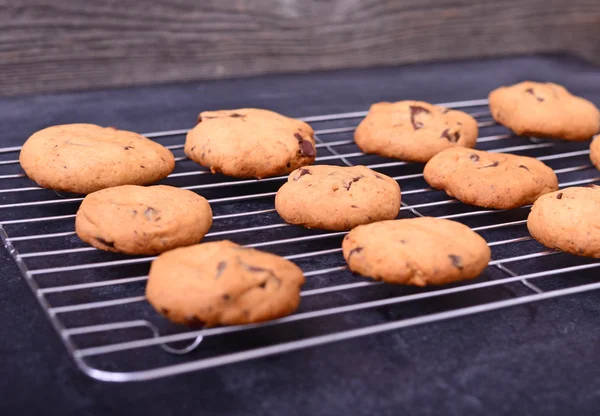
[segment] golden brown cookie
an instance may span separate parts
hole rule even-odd
[[[401,101],[396,103],[382,102],[372,105],[365,119],[360,123],[355,132],[355,141],[360,149],[367,153],[416,162],[426,162],[437,153],[448,148],[458,146],[471,148],[475,146],[478,135],[478,128],[476,120],[466,113],[437,106],[425,102],[415,101]]]
[[[299,167],[313,163],[316,156],[315,142],[313,129],[306,123],[268,110],[244,108],[235,110],[207,111],[200,114],[197,125],[188,133],[185,146],[185,153],[192,160],[208,168],[214,173],[222,173],[228,176],[244,178],[251,177],[262,178],[286,174]]]
[[[169,175],[174,167],[175,161],[172,153],[163,146],[136,133],[117,129],[110,127],[105,128],[91,124],[70,124],[50,127],[33,134],[24,144],[20,154],[20,163],[27,176],[43,187],[61,191],[85,194],[102,189],[125,184],[143,185],[157,181]]]
[[[502,209],[512,209],[533,203],[539,196],[558,189],[558,180],[552,169],[534,158],[501,153],[494,153],[457,147],[445,150],[433,157],[426,165],[424,171],[424,178],[433,188],[444,190],[448,195],[468,204],[487,208]]]
[[[577,255],[600,258],[600,186],[594,185],[590,185],[583,187],[573,187],[564,189],[544,195],[535,202],[528,217],[527,224],[530,233],[534,238],[545,246]]]
[[[399,212],[401,199],[400,187],[394,179],[363,166],[348,167],[318,165],[298,169],[290,174],[286,183],[278,190],[275,200],[275,206],[279,214],[286,222],[306,227],[330,230],[348,230],[358,225],[388,219],[396,218]]]
[[[487,267],[491,254],[489,247],[484,239],[468,227],[460,223],[448,220],[429,217],[384,221],[356,227],[344,238],[342,246],[344,258],[353,272],[390,283],[421,286],[442,284],[475,278]]]
[[[600,136],[597,136],[592,142],[590,148],[590,158],[595,167],[599,170],[600,170]]]
[[[125,185],[97,191],[85,197],[76,215],[76,233],[82,240],[102,250],[134,254],[157,254],[174,248],[198,243],[212,226],[212,211],[206,199],[191,191],[168,186],[160,185],[147,187],[131,185]]]
[[[296,310],[300,301],[300,289],[304,282],[302,270],[292,262],[276,255],[249,248],[245,248],[229,241],[221,241],[200,244],[165,252],[152,262],[146,289],[146,297],[156,310],[173,322],[195,326],[203,324],[207,326],[246,324],[275,319],[290,314]]]
[[[551,83],[539,83],[527,81],[508,87],[501,87],[489,93],[489,105],[493,118],[498,122],[520,135],[555,138],[576,141],[588,140],[600,130],[600,113],[594,104],[589,101],[571,94],[562,86]]]

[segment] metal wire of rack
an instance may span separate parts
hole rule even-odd
[[[248,246],[267,250],[299,263],[307,279],[300,309],[293,315],[266,323],[192,330],[171,324],[154,312],[143,295],[149,264],[154,257],[134,257],[100,251],[81,242],[74,233],[74,218],[81,196],[63,195],[35,186],[22,172],[15,156],[21,147],[0,148],[0,235],[34,294],[77,366],[87,375],[99,380],[118,382],[147,380],[244,361],[389,331],[600,289],[599,261],[546,249],[530,238],[525,225],[529,206],[509,211],[487,210],[465,205],[427,186],[422,177],[422,165],[362,154],[352,141],[352,132],[366,111],[303,118],[315,127],[319,155],[316,162],[348,166],[362,164],[393,177],[401,184],[403,200],[400,217],[431,216],[461,221],[485,237],[492,250],[492,262],[482,275],[473,281],[433,288],[417,288],[392,286],[353,275],[345,267],[340,246],[345,232],[327,232],[288,225],[281,221],[273,206],[273,196],[286,177],[240,180],[212,174],[187,159],[182,151],[185,129],[145,134],[172,150],[176,154],[177,168],[163,183],[199,192],[210,201],[214,214],[214,226],[204,241],[227,238]],[[600,181],[600,173],[590,164],[588,144],[559,142],[517,137],[491,120],[486,99],[439,104],[469,112],[478,120],[481,134],[476,148],[534,156],[551,166],[557,172],[561,188]]]

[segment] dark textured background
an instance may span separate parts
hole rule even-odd
[[[597,362],[600,321],[600,294],[593,293],[436,324],[417,327],[288,354],[150,382],[119,385],[96,382],[84,377],[73,365],[7,253],[2,250],[0,304],[5,315],[0,330],[0,355],[4,357],[0,385],[0,414],[49,414],[79,415],[98,414],[397,414],[401,413],[431,415],[510,414],[568,415],[597,414],[600,407],[600,366]],[[558,82],[600,104],[600,69],[566,56],[555,55],[365,70],[357,70],[116,90],[0,99],[0,134],[2,146],[19,145],[31,132],[51,124],[85,121],[144,132],[189,127],[200,108],[267,107],[294,116],[365,110],[373,101],[411,98],[441,102],[482,98],[494,87],[527,79]]]

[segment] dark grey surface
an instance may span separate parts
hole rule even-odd
[[[0,327],[0,352],[3,358],[0,404],[0,414],[185,414],[422,414],[426,415],[509,414],[596,414],[600,404],[600,366],[596,363],[598,354],[600,295],[593,293],[446,322],[414,328],[157,381],[122,385],[107,384],[89,380],[75,368],[4,249],[0,298],[5,320]],[[296,116],[363,110],[374,101],[410,98],[439,102],[483,98],[494,87],[527,79],[556,81],[600,104],[600,70],[566,56],[541,56],[394,68],[274,77],[82,93],[28,97],[0,100],[2,146],[19,145],[31,132],[52,124],[86,121],[144,132],[189,127],[200,109],[248,106],[266,107]]]

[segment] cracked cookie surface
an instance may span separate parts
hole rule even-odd
[[[487,208],[502,209],[512,209],[533,203],[539,196],[558,189],[558,180],[552,169],[536,159],[528,157],[501,153],[495,153],[463,148],[452,148],[439,153],[428,162],[424,170],[424,179],[434,188],[444,190],[448,195],[468,204]]]
[[[489,93],[489,107],[494,119],[519,135],[555,138],[576,141],[587,140],[600,131],[600,113],[594,104],[587,100],[573,95],[560,85],[549,83],[541,83],[526,81],[507,87],[501,87]]]
[[[399,184],[394,179],[363,166],[346,167],[322,165],[317,165],[298,169],[290,174],[287,181],[278,191],[275,198],[275,206],[279,214],[286,222],[310,228],[316,228],[328,230],[348,230],[358,225],[383,220],[396,218],[400,209],[401,196]]]
[[[85,194],[102,189],[126,184],[143,185],[157,181],[171,174],[175,164],[173,154],[163,146],[136,133],[117,129],[113,127],[104,128],[93,124],[70,124],[50,127],[36,132],[24,144],[20,154],[20,162],[28,177],[36,182],[42,187],[61,191]]]
[[[475,278],[483,271],[489,262],[491,254],[489,247],[483,238],[463,224],[448,220],[429,217],[384,221],[356,227],[344,238],[342,245],[343,255],[351,270],[362,275],[391,283],[421,286],[442,284]]]
[[[466,113],[437,106],[425,102],[415,101],[401,101],[396,103],[384,102],[373,104],[364,120],[360,123],[355,132],[355,141],[360,149],[365,152],[414,162],[426,162],[437,153],[447,148],[458,146],[471,148],[475,146],[478,135],[478,129],[476,120]]]
[[[161,185],[147,187],[131,185],[124,185],[98,191],[88,195],[83,201],[76,215],[76,232],[80,239],[99,249],[130,254],[157,254],[174,248],[198,243],[212,226],[212,211],[206,199],[192,191]]]
[[[576,255],[600,258],[600,220],[598,216],[600,212],[600,186],[594,185],[567,188],[544,195],[535,202],[528,217],[527,226],[532,237],[547,247],[561,250]]]
[[[314,131],[307,123],[268,110],[244,108],[233,110],[208,111],[200,113],[198,123],[187,135],[184,152],[193,161],[208,168],[214,173],[222,173],[228,176],[244,178],[262,178],[286,174],[302,166],[308,165],[314,162],[316,154]]]
[[[195,245],[170,251],[159,256],[151,265],[146,292],[147,299],[157,311],[173,322],[193,326],[203,325],[208,326],[245,324],[275,319],[290,314],[296,310],[300,301],[300,289],[304,282],[302,270],[292,262],[276,255],[241,246],[229,241],[220,241]]]

